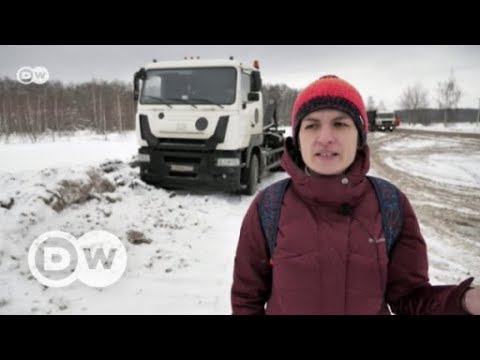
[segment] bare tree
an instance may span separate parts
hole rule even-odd
[[[289,120],[291,115],[291,110],[298,94],[298,90],[291,88],[285,84],[265,84],[262,88],[262,92],[264,99],[264,104],[265,106],[270,103],[271,99],[275,101],[277,106],[276,110],[278,121],[280,125],[285,125],[289,124]],[[125,102],[129,107],[129,123],[134,123],[135,116],[134,115],[136,104],[131,101]]]
[[[476,125],[478,128],[480,121],[480,97],[479,100],[479,107],[477,113]]]
[[[48,87],[46,86],[44,86],[43,99],[43,106],[42,110],[44,122],[44,130],[42,131],[48,130],[52,132],[53,133],[52,129],[50,127],[49,120],[47,115],[47,111],[48,93]],[[53,141],[54,139],[54,135],[52,135],[53,137]]]
[[[2,95],[2,114],[0,118],[0,136],[3,132],[6,136],[7,139],[8,137],[8,130],[7,113],[6,108],[5,99]]]
[[[368,96],[366,105],[367,109],[367,111],[376,110],[376,107],[375,102],[372,96]]]
[[[45,130],[45,126],[43,125],[43,121],[44,117],[42,113],[42,109],[41,98],[39,94],[37,92],[36,97],[36,108],[35,113],[36,111],[36,117],[35,121],[36,131],[39,133],[43,133]]]
[[[447,81],[438,83],[437,92],[438,97],[437,99],[439,108],[444,110],[444,126],[446,126],[448,114],[448,110],[451,109],[456,108],[461,97],[463,93],[456,81],[454,74],[452,69],[449,79]]]
[[[30,94],[26,92],[26,116],[27,134],[29,135],[32,142],[36,142],[37,136],[35,128],[35,122],[34,113],[31,104],[30,98]]]
[[[122,113],[121,108],[120,96],[119,91],[120,93],[120,89],[117,89],[116,96],[117,111],[118,129],[118,130],[121,134],[123,131]]]
[[[4,133],[7,137],[8,135],[8,129],[7,131],[8,125],[7,119],[6,102],[6,93],[5,89],[6,87],[6,83],[2,84],[2,90],[0,93],[0,97],[2,104],[2,110],[0,118],[0,136]]]
[[[55,131],[59,131],[60,129],[59,123],[58,108],[58,87],[55,87],[54,90],[53,110],[53,114],[55,126]],[[53,137],[55,136],[54,134]]]
[[[97,130],[101,130],[104,136],[104,139],[107,140],[107,136],[106,132],[107,128],[106,125],[107,121],[106,116],[106,108],[104,104],[103,97],[103,88],[102,88],[99,93],[99,109],[100,125],[100,129]]]
[[[419,82],[413,86],[408,86],[403,92],[400,97],[399,104],[400,108],[404,110],[414,110],[424,108],[428,108],[429,104],[428,99],[428,92]]]
[[[97,120],[96,102],[95,89],[96,83],[95,85],[95,80],[93,80],[92,85],[92,101],[93,117],[93,121],[94,127],[98,129],[99,128]]]
[[[387,109],[385,105],[383,100],[381,100],[378,105],[377,108],[378,106],[378,111],[386,111]]]

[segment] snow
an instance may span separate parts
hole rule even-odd
[[[52,141],[46,138],[35,144],[25,143],[13,138],[0,145],[0,203],[7,204],[14,199],[12,208],[0,207],[0,314],[230,314],[230,291],[235,250],[243,216],[254,197],[217,192],[187,191],[169,191],[146,185],[138,180],[138,168],[133,168],[127,163],[135,156],[137,149],[135,134],[130,132],[123,135],[109,135],[106,140],[101,136],[85,133]],[[40,234],[53,230],[62,230],[78,238],[90,230],[103,230],[111,232],[121,240],[127,251],[128,259],[127,269],[119,281],[106,288],[89,287],[77,281],[63,288],[46,288],[31,276],[26,259],[29,246]],[[449,184],[458,184],[478,189],[480,182],[479,155],[441,153],[427,156],[422,162],[392,160],[389,164],[401,170]],[[466,252],[442,238],[436,229],[422,225],[424,236],[428,240],[432,282],[440,284],[462,281],[475,261]],[[438,145],[438,140],[404,140],[386,145],[391,152],[404,148],[422,149]],[[139,231],[147,241],[138,244],[128,241],[129,231]],[[284,177],[285,173],[275,173],[262,181],[261,188]],[[448,140],[440,146],[448,147]],[[371,174],[376,175],[376,169],[372,169]],[[447,258],[443,254],[453,254]]]
[[[415,139],[413,140],[408,138],[403,141],[398,141],[393,143],[387,144],[383,147],[384,150],[391,151],[400,151],[400,152],[407,148],[410,149],[418,149],[427,148],[435,146],[437,142],[434,140],[423,140]],[[388,136],[388,134],[381,134],[384,136]]]
[[[406,137],[401,140],[386,144],[381,148],[391,155],[386,157],[385,162],[391,167],[412,175],[430,180],[437,183],[476,188],[480,188],[480,153],[477,151],[465,151],[460,154],[458,152],[458,139],[443,136],[441,137]],[[465,146],[475,147],[478,140],[474,139],[464,139]],[[423,155],[414,157],[405,156],[405,152],[414,153],[421,155],[425,150],[429,151]]]
[[[284,136],[289,137],[293,136],[292,135],[292,130],[291,126],[279,126],[280,131],[281,130],[284,130],[285,131]]]
[[[456,185],[480,189],[480,167],[477,165],[480,164],[480,154],[465,155],[462,159],[455,155],[435,154],[425,156],[421,159],[409,160],[402,159],[402,156],[394,157],[390,157],[386,159],[386,163],[390,166],[412,175],[428,179],[432,181],[445,184]]]
[[[55,167],[79,165],[94,165],[109,159],[116,159],[127,160],[137,152],[136,138],[134,132],[129,132],[122,134],[110,134],[106,136],[96,134],[86,131],[82,131],[74,134],[74,136],[68,136],[58,137],[54,140],[50,137],[41,137],[39,143],[26,142],[24,138],[16,137],[9,137],[8,143],[0,142],[0,171],[4,171],[15,172],[21,170],[41,170],[48,167]]]
[[[401,123],[400,128],[420,130],[427,131],[454,132],[473,133],[480,133],[480,123],[472,122],[468,122],[464,123],[451,123],[446,126],[442,123],[436,123],[428,125],[417,124]]]
[[[87,135],[78,135],[74,138],[28,144],[13,143],[1,145],[0,195],[4,202],[15,199],[15,205],[10,209],[0,208],[0,313],[124,314],[228,314],[230,310],[229,294],[234,254],[242,218],[253,197],[220,193],[193,193],[156,189],[138,180],[138,168],[132,168],[123,161],[133,158],[137,150],[134,133],[125,136],[109,137],[108,141]],[[66,231],[78,238],[90,230],[106,230],[118,236],[128,251],[128,264],[124,275],[118,282],[104,289],[91,288],[77,281],[64,288],[45,288],[30,276],[26,256],[30,243],[41,234],[53,230]],[[62,183],[66,180],[83,188],[92,181],[93,175],[107,179],[116,186],[114,192],[94,193],[95,198],[79,204],[72,203],[59,212],[54,211],[44,200],[62,192]],[[139,231],[153,242],[138,245],[128,242],[126,233],[132,230]],[[262,187],[286,175],[279,173],[262,182]],[[18,158],[15,152],[20,149],[30,153],[28,157]],[[74,192],[66,197],[73,201],[81,196]],[[106,160],[107,173],[98,170]],[[69,160],[76,162],[75,166],[64,166]]]

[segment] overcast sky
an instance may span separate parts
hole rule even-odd
[[[302,88],[321,75],[335,74],[353,83],[359,90],[366,101],[369,95],[378,103],[381,99],[391,111],[398,107],[398,98],[407,86],[419,83],[429,91],[431,107],[436,106],[436,90],[438,82],[447,80],[452,69],[460,87],[465,92],[458,106],[463,107],[478,108],[480,95],[480,45],[461,46],[417,45],[413,46],[387,45],[366,46],[362,45],[153,45],[20,45],[0,45],[0,77],[6,76],[12,78],[16,78],[16,71],[23,66],[42,66],[48,69],[51,79],[67,82],[80,82],[95,79],[132,81],[133,73],[155,57],[158,61],[180,59],[186,56],[199,56],[203,58],[227,58],[231,56],[247,63],[259,59],[264,83],[285,83],[291,87]]]

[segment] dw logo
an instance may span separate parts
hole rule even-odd
[[[32,67],[26,66],[20,68],[17,72],[16,76],[18,81],[26,85],[32,83],[41,84],[45,84],[49,79],[49,73],[47,69],[43,67]]]
[[[29,249],[28,258],[28,265],[34,277],[45,286],[54,287],[62,287],[70,284],[77,279],[89,286],[96,287],[106,287],[117,281],[123,274],[126,268],[127,262],[126,250],[121,241],[114,235],[106,231],[96,230],[85,234],[77,240],[73,235],[60,231],[52,231],[44,233],[34,240]]]

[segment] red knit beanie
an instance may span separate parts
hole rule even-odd
[[[334,75],[327,75],[320,78],[309,85],[298,95],[294,104],[292,112],[291,121],[294,142],[297,143],[299,128],[301,122],[304,117],[310,113],[325,108],[335,108],[342,111],[351,116],[356,126],[359,133],[359,146],[365,146],[368,129],[368,121],[363,100],[357,89],[347,82]]]

